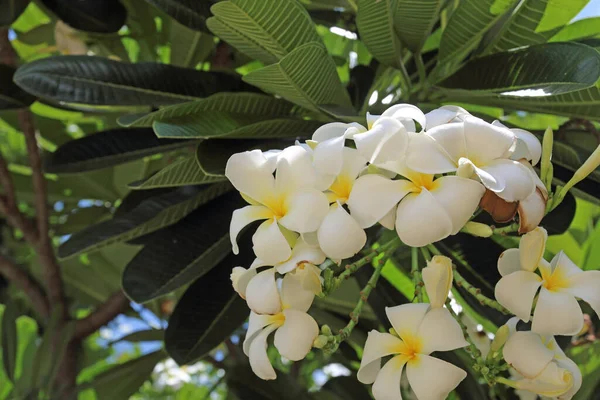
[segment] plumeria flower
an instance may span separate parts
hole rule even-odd
[[[519,215],[519,233],[523,234],[531,231],[538,226],[545,215],[548,198],[548,192],[544,184],[538,176],[529,162],[524,160],[519,161],[528,168],[535,183],[536,189],[530,196],[518,202],[517,211]]]
[[[234,211],[230,227],[230,235],[234,254],[238,254],[237,236],[244,227],[254,221],[265,220],[258,228],[252,238],[254,251],[257,257],[265,262],[274,264],[289,259],[292,250],[287,237],[293,236],[292,232],[304,233],[317,231],[328,210],[327,196],[315,188],[317,178],[309,154],[301,146],[292,146],[271,157],[267,157],[259,150],[249,151],[232,155],[227,163],[225,175],[251,205]]]
[[[516,150],[518,141],[518,134],[506,128],[490,124],[474,116],[466,115],[463,122],[453,122],[433,127],[423,134],[414,134],[410,136],[409,150],[407,154],[407,164],[410,168],[423,173],[434,174],[457,172],[457,175],[469,178],[474,177],[481,181],[485,187],[496,194],[505,201],[512,202],[525,199],[535,191],[535,184],[528,169],[517,161],[510,159],[510,155]]]
[[[522,236],[518,249],[509,249],[502,253],[498,261],[498,269],[502,277],[495,287],[495,294],[497,301],[525,322],[529,322],[534,299],[538,294],[532,324],[532,331],[545,335],[574,335],[582,330],[584,322],[583,314],[576,298],[586,301],[597,314],[600,310],[600,271],[583,271],[578,267],[561,251],[549,263],[543,259],[547,236],[546,229],[539,227]]]
[[[244,353],[248,356],[252,370],[260,378],[266,380],[276,379],[276,374],[269,360],[267,353],[267,339],[270,334],[275,331],[274,344],[281,356],[293,361],[298,361],[304,358],[312,348],[313,341],[318,337],[319,329],[317,323],[307,312],[311,305],[315,295],[310,291],[304,290],[300,281],[291,274],[286,274],[280,282],[280,289],[275,279],[275,269],[270,269],[258,274],[257,277],[263,275],[271,282],[271,286],[276,290],[265,293],[266,301],[271,301],[273,310],[271,314],[258,314],[254,312],[250,313],[248,330],[243,345]]]
[[[365,169],[367,161],[357,150],[349,148],[343,148],[343,162],[342,167],[330,186],[325,193],[331,205],[328,213],[317,232],[318,244],[327,256],[334,260],[339,260],[351,257],[360,251],[366,243],[366,233],[356,221],[342,206],[347,202],[358,175]]]
[[[582,375],[576,364],[565,355],[558,345],[553,336],[546,337],[530,331],[515,331],[517,318],[513,318],[507,324],[512,326],[510,335],[503,349],[503,355],[506,362],[515,370],[510,372],[515,381],[515,385],[517,389],[531,392],[542,396],[554,398],[560,400],[570,400],[582,385]]]
[[[273,314],[279,307],[273,299],[278,296],[278,289],[274,287],[271,274],[258,273],[256,269],[266,266],[274,266],[271,270],[281,274],[293,274],[299,281],[304,289],[315,294],[320,294],[322,290],[321,271],[317,266],[323,263],[326,257],[319,247],[311,246],[300,237],[292,250],[290,258],[274,265],[269,264],[257,258],[248,269],[241,267],[235,267],[232,272],[231,277],[233,288],[240,296],[246,300],[250,309],[259,314]]]
[[[408,179],[392,180],[382,175],[376,174],[363,175],[355,183],[348,202],[352,215],[363,228],[368,228],[384,218],[389,213],[395,213],[395,228],[401,240],[409,246],[420,247],[456,234],[472,216],[486,189],[479,183],[473,180],[457,176],[446,176],[435,179],[433,175],[419,173],[409,169],[401,163],[397,163],[394,171]]]
[[[466,376],[466,372],[455,366],[439,359],[429,356],[433,351],[450,351],[467,345],[460,327],[450,314],[448,310],[442,307],[446,299],[452,281],[451,262],[442,258],[431,261],[423,271],[427,293],[433,301],[431,305],[425,303],[409,304],[386,308],[386,314],[398,336],[373,330],[368,334],[358,375],[359,381],[366,384],[373,384],[372,390],[375,400],[402,399],[400,387],[402,372],[405,367],[409,384],[418,399],[445,399],[448,395]],[[381,357],[394,356],[381,368]]]

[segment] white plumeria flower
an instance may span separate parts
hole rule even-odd
[[[523,200],[533,193],[535,189],[535,184],[527,168],[517,161],[509,159],[510,155],[516,150],[518,141],[517,133],[503,127],[490,124],[474,116],[466,115],[463,122],[453,122],[433,127],[423,134],[410,134],[409,150],[406,163],[410,168],[423,173],[434,174],[453,172],[468,178],[476,177],[490,190],[506,201],[511,202]]]
[[[528,161],[522,160],[520,162],[527,167],[535,183],[536,189],[532,194],[518,203],[517,211],[519,215],[519,233],[523,234],[531,231],[538,226],[545,215],[547,201],[548,199],[548,192],[544,184],[537,175],[532,166]]]
[[[267,338],[275,330],[274,344],[281,356],[293,361],[298,361],[304,358],[310,351],[319,331],[317,323],[307,312],[311,305],[314,298],[314,293],[303,289],[300,281],[291,274],[286,274],[281,281],[281,287],[278,291],[274,274],[276,270],[270,269],[257,275],[265,274],[272,283],[276,290],[272,293],[264,293],[273,304],[274,313],[261,315],[254,312],[250,313],[248,329],[243,345],[244,353],[248,356],[252,370],[260,378],[266,380],[276,379],[276,374],[269,360],[267,353]]]
[[[532,323],[532,331],[545,335],[574,335],[582,330],[584,322],[583,314],[576,298],[586,301],[597,314],[600,310],[600,271],[583,271],[578,267],[561,251],[549,263],[543,259],[547,235],[546,229],[539,227],[521,237],[519,249],[509,249],[502,253],[498,261],[498,269],[502,277],[495,287],[495,296],[497,301],[525,322],[529,322],[534,299],[539,290]],[[541,275],[536,274],[537,269]]]
[[[435,180],[433,175],[419,173],[409,169],[401,163],[397,163],[394,171],[408,179],[392,180],[384,176],[376,174],[363,175],[355,183],[348,204],[353,216],[364,229],[380,221],[389,213],[395,213],[395,227],[401,240],[409,246],[420,247],[440,240],[457,233],[473,215],[485,190],[481,184],[473,180],[457,176],[445,176]]]
[[[334,260],[346,259],[353,256],[363,248],[366,242],[366,235],[364,231],[356,221],[342,206],[347,202],[358,175],[365,169],[367,161],[357,150],[349,148],[343,148],[343,161],[341,169],[325,193],[331,206],[329,210],[317,232],[318,244],[327,256]]]
[[[230,228],[230,235],[234,254],[238,254],[237,236],[244,227],[254,221],[265,220],[258,228],[252,238],[254,251],[258,258],[269,263],[277,263],[289,258],[291,254],[291,247],[286,236],[286,230],[301,233],[313,232],[317,230],[328,211],[328,204],[326,196],[315,188],[317,178],[312,163],[310,154],[300,146],[290,146],[273,157],[267,157],[259,150],[249,151],[232,155],[227,163],[225,175],[250,204],[233,212]],[[276,168],[275,177],[272,175]]]
[[[425,303],[409,304],[386,308],[386,314],[398,336],[373,330],[368,334],[358,375],[359,381],[366,384],[373,383],[372,392],[376,400],[394,400],[402,398],[400,387],[402,372],[405,366],[409,384],[416,395],[417,399],[445,399],[448,395],[467,375],[465,371],[449,363],[430,356],[433,351],[448,351],[467,346],[460,326],[452,317],[448,310],[443,307],[452,283],[451,260],[441,256],[428,263],[428,267],[422,269],[427,293],[433,301],[431,305]],[[381,368],[381,357],[394,356]]]
[[[510,335],[503,349],[504,360],[515,370],[511,374],[515,378],[515,385],[518,389],[528,391],[543,396],[561,400],[570,400],[582,385],[582,375],[576,364],[565,355],[558,345],[553,336],[545,337],[530,331],[523,331],[517,332],[515,328],[517,318],[513,318],[506,324],[512,326]]]

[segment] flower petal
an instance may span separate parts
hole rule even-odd
[[[302,283],[298,277],[292,274],[286,274],[283,279],[281,290],[281,301],[283,309],[293,309],[304,312],[307,312],[311,305],[314,299],[314,292],[307,290],[302,287]]]
[[[381,117],[389,117],[394,118],[402,122],[406,120],[413,120],[417,122],[421,125],[421,130],[425,129],[426,123],[426,117],[422,111],[417,107],[411,104],[397,104],[390,107],[382,113]]]
[[[518,387],[535,393],[545,397],[556,398],[570,390],[573,386],[573,377],[570,371],[567,370],[558,366],[557,362],[550,362],[539,375],[532,379],[524,379],[517,382]]]
[[[498,269],[501,276],[506,276],[510,274],[521,270],[520,255],[519,249],[509,249],[501,253],[498,259]]]
[[[239,248],[237,242],[237,238],[242,229],[252,222],[263,219],[268,219],[272,217],[272,212],[267,208],[263,206],[256,206],[251,205],[238,209],[234,210],[230,224],[230,237],[234,254],[239,254]]]
[[[542,146],[540,142],[534,134],[522,129],[514,128],[510,131],[518,137],[517,148],[517,152],[519,146],[525,146],[528,161],[531,161],[531,165],[536,165],[540,161],[542,150]]]
[[[457,169],[458,158],[453,158],[450,152],[444,147],[444,143],[436,141],[433,136],[429,134],[409,134],[409,141],[408,150],[406,156],[406,163],[409,168],[422,173],[433,174],[451,172]],[[453,133],[455,130],[451,125],[458,125],[456,124],[451,124],[436,128],[441,131],[447,130]],[[458,150],[451,149],[449,150],[458,152]]]
[[[444,176],[434,181],[434,187],[429,191],[435,199],[445,210],[452,221],[452,234],[458,233],[473,215],[485,191],[484,186],[474,180],[463,178],[456,176]]]
[[[567,370],[571,373],[572,377],[573,385],[569,390],[558,397],[558,400],[569,400],[578,392],[582,385],[582,374],[577,364],[567,357],[557,358],[555,360],[559,367]]]
[[[371,163],[377,165],[396,160],[403,157],[406,151],[408,144],[408,135],[404,126],[398,121],[391,118],[383,117],[378,119],[370,130],[366,132],[354,135],[354,141],[359,152]]]
[[[389,360],[378,373],[372,388],[372,393],[375,400],[402,400],[400,385],[402,375],[402,371],[407,360],[407,356],[396,356]]]
[[[318,238],[320,246],[324,253],[329,257],[333,259],[345,259],[351,257],[360,251],[366,243],[366,234],[355,219],[348,214],[344,208],[338,205],[333,205],[318,230]]]
[[[342,168],[344,148],[345,139],[343,135],[342,135],[318,143],[313,153],[313,164],[317,171],[322,174],[337,175],[339,174]]]
[[[387,333],[381,333],[375,330],[371,330],[368,334],[367,340],[364,347],[361,363],[357,376],[358,380],[362,383],[366,384],[370,384],[374,382],[381,367],[381,358],[393,354],[397,354],[399,349],[403,344],[403,342],[395,336]]]
[[[434,127],[452,122],[456,119],[470,114],[466,110],[462,108],[457,106],[447,105],[431,111],[425,115],[426,119],[426,130],[428,131]]]
[[[503,277],[497,283],[495,289],[495,296],[497,301],[525,322],[529,322],[534,297],[538,289],[541,285],[541,278],[533,272],[525,271],[517,271]]]
[[[584,321],[583,314],[577,301],[571,294],[552,291],[542,287],[534,312],[531,330],[542,335],[574,335],[581,331]]]
[[[279,223],[288,229],[296,232],[303,233],[316,231],[319,227],[329,209],[329,203],[325,194],[313,188],[307,188],[295,191],[286,199],[285,204],[286,212],[284,216],[279,219]]]
[[[529,196],[526,199],[519,201],[518,209],[519,217],[519,233],[526,233],[531,231],[538,226],[545,215],[545,211],[547,202],[546,197],[540,189],[536,187],[536,190]]]
[[[290,259],[276,266],[277,272],[281,274],[284,274],[293,270],[302,262],[308,262],[317,265],[319,265],[325,261],[326,256],[318,246],[314,246],[307,244],[301,237],[296,243],[292,251]]]
[[[465,339],[461,327],[446,308],[431,308],[425,315],[422,322],[419,327],[417,335],[422,341],[423,346],[420,352],[422,354],[429,354],[435,351],[449,351],[468,346],[468,342]]]
[[[250,365],[254,373],[260,378],[264,380],[271,380],[276,379],[276,374],[271,364],[267,354],[267,338],[278,326],[274,324],[262,330],[250,343],[248,349],[248,354]]]
[[[225,175],[237,190],[245,194],[255,200],[261,203],[273,193],[275,188],[275,182],[272,173],[272,165],[259,149],[240,153],[233,154],[228,160],[226,166]]]
[[[372,226],[384,217],[397,205],[399,201],[411,191],[415,189],[415,185],[406,180],[391,180],[380,175],[374,174],[368,174],[362,176],[355,181],[347,203],[353,217],[361,227],[366,228]],[[373,193],[377,193],[376,197]]]
[[[257,274],[256,276],[251,279],[247,286],[246,293],[246,300],[249,308],[257,314],[276,314],[281,311],[282,306],[280,297],[275,278],[275,269],[271,268]]]
[[[477,165],[485,165],[496,159],[501,158],[510,150],[517,138],[506,128],[495,126],[479,118],[472,116],[467,116],[464,120],[464,138],[466,146],[466,156]]]
[[[234,290],[245,300],[247,287],[250,281],[257,273],[255,268],[248,270],[242,267],[234,267],[230,276]]]
[[[397,332],[401,339],[409,341],[415,337],[424,318],[426,313],[430,309],[430,305],[425,303],[412,303],[391,307],[386,307],[385,309],[387,317],[395,331]]]
[[[353,182],[363,170],[366,166],[367,162],[366,158],[357,150],[355,149],[344,147],[343,152],[343,162],[341,170],[339,173],[339,175]]]
[[[539,227],[522,236],[520,240],[519,249],[521,269],[528,271],[535,271],[539,264],[543,256],[548,235],[546,229]]]
[[[453,228],[452,220],[445,210],[430,192],[423,188],[420,194],[409,194],[401,201],[397,208],[396,225],[396,230],[401,240],[406,244],[413,247],[421,247],[440,240],[452,234]]]
[[[275,331],[274,344],[282,356],[292,361],[298,361],[304,358],[310,352],[313,342],[319,334],[319,329],[315,320],[305,312],[292,309],[287,309],[283,311],[285,317],[285,321],[281,327]]]
[[[581,299],[588,303],[597,315],[600,315],[600,271],[584,271],[579,274],[569,277],[569,287],[563,291]]]
[[[288,259],[291,255],[291,249],[289,244],[280,229],[277,221],[271,220],[267,220],[259,226],[252,238],[253,244],[253,249],[256,257],[262,260],[270,265],[274,265]]]
[[[323,279],[320,277],[321,271],[319,268],[312,264],[308,263],[303,263],[301,267],[294,270],[293,274],[301,283],[303,289],[312,293],[315,295],[320,295],[322,292],[322,283]]]
[[[320,127],[314,132],[312,136],[312,140],[320,143],[321,142],[334,138],[347,135],[352,131],[365,131],[365,128],[361,125],[357,123],[349,123],[332,122],[324,125]]]
[[[397,206],[394,206],[385,216],[378,221],[381,225],[390,230],[394,230],[395,224],[396,214],[397,210]]]
[[[519,331],[511,335],[505,344],[503,350],[503,356],[506,362],[518,371],[522,375],[528,378],[533,378],[540,374],[543,370],[553,358],[554,353],[544,345],[540,336],[534,332],[528,331]]]
[[[244,354],[248,355],[250,345],[252,341],[259,332],[266,326],[272,323],[272,315],[260,315],[255,313],[251,311],[250,313],[248,326],[246,335],[245,339],[243,343],[243,348]]]
[[[431,260],[427,262],[427,267],[423,268],[422,275],[426,290],[432,307],[443,307],[452,286],[453,277],[452,262],[448,257],[436,255]]]
[[[416,396],[420,400],[438,400],[447,398],[450,392],[455,389],[458,385],[467,375],[465,371],[445,361],[426,355],[419,354],[415,359],[408,362],[407,368],[407,377],[410,385]]]
[[[523,200],[535,192],[535,182],[532,178],[530,171],[523,165],[517,161],[503,159],[499,159],[488,163],[480,169],[491,175],[494,179],[503,188],[500,190],[494,189],[494,187],[487,187],[504,200],[511,202]]]
[[[313,187],[316,182],[316,171],[312,162],[312,155],[304,148],[298,145],[294,145],[286,148],[279,154],[277,164],[277,169],[275,173],[275,186],[278,193],[289,193],[302,188]]]

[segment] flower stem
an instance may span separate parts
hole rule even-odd
[[[494,228],[493,230],[493,234],[504,235],[505,235],[509,233],[517,232],[519,228],[519,224],[515,222],[515,223],[512,224],[504,227],[498,228]]]
[[[422,276],[419,269],[419,259],[418,255],[419,249],[416,247],[411,247],[411,271],[414,287],[414,296],[415,296],[413,300],[419,303],[422,302],[423,297],[422,288],[423,284],[422,283]],[[425,254],[423,254],[425,259]],[[423,248],[420,249],[423,250]]]
[[[428,84],[427,79],[426,69],[421,55],[420,53],[416,53],[414,59],[415,57],[415,61],[417,68],[421,89],[425,89]]]
[[[478,300],[481,304],[494,309],[504,314],[509,315],[512,313],[497,302],[487,297],[482,294],[480,289],[475,287],[471,284],[463,277],[460,274],[455,268],[453,274],[454,279],[456,286],[462,287],[470,294]]]
[[[485,363],[482,357],[481,352],[477,347],[471,338],[468,334],[468,331],[466,326],[456,312],[452,308],[450,299],[447,299],[445,304],[450,313],[460,326],[463,332],[464,338],[469,344],[469,352],[474,360],[479,364],[485,364]]]
[[[514,381],[500,376],[495,378],[495,382],[497,383],[501,383],[507,386],[511,387],[515,389],[520,389],[516,381]]]

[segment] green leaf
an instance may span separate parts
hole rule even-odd
[[[180,24],[172,24],[169,34],[171,39],[171,64],[183,67],[196,67],[198,63],[205,61],[215,47],[214,36],[201,32],[193,31]],[[201,2],[193,2],[196,3],[203,3]]]
[[[25,10],[29,4],[30,0],[0,0],[0,10],[2,10],[2,14],[0,16],[0,27],[5,27],[11,25]]]
[[[102,33],[116,33],[125,24],[127,17],[127,12],[124,6],[117,0],[104,0],[99,2],[95,0],[79,0],[75,1],[67,0],[43,0],[44,5],[57,15],[59,19],[75,29],[89,32]]]
[[[381,1],[363,0],[358,0],[358,10],[356,20],[357,27],[362,41],[376,59],[385,64],[399,68],[402,64],[401,55],[401,44],[397,33],[394,28],[395,17],[394,15],[397,10],[398,0],[385,0]]]
[[[398,0],[394,17],[394,21],[395,29],[402,43],[414,53],[420,52],[435,23],[439,17],[439,11],[442,4],[442,0]]]
[[[90,227],[73,235],[59,247],[58,254],[60,258],[65,258],[88,251],[94,251],[115,243],[126,241],[148,234],[178,221],[199,206],[230,190],[231,185],[224,183],[208,186],[199,192],[192,188],[182,187],[181,189],[148,199],[124,215],[116,216],[112,219]]]
[[[338,376],[328,380],[323,386],[321,390],[331,392],[338,396],[339,399],[348,400],[362,400],[370,398],[369,393],[365,386],[358,381],[356,377],[346,376]]]
[[[30,105],[35,101],[35,97],[33,97],[13,83],[13,77],[15,73],[15,69],[9,66],[0,63],[0,110],[9,109],[14,109],[26,107]]]
[[[541,91],[541,95],[558,94],[575,91],[592,86],[600,76],[600,53],[590,47],[575,43],[552,43],[532,46],[501,53],[497,53],[472,60],[451,76],[437,85],[444,88],[474,91],[505,92],[527,89],[536,89]],[[504,95],[511,96],[510,92]]]
[[[92,381],[84,383],[79,385],[78,391],[82,391],[91,388],[95,390],[98,399],[126,399],[135,394],[145,381],[149,379],[157,363],[161,361],[165,358],[165,353],[160,350],[134,359],[118,365],[107,370],[94,377]]]
[[[296,0],[263,0],[259,2],[252,0],[232,0],[220,2],[212,6],[211,10],[215,17],[208,18],[207,25],[214,34],[247,55],[266,64],[275,63],[302,45],[312,42],[320,42],[320,38],[308,13]]]
[[[553,0],[549,2],[542,20],[538,26],[535,32],[544,32],[561,27],[566,24],[579,14],[579,13],[589,2],[589,0]]]
[[[537,44],[546,42],[546,37],[536,32],[536,28],[543,17],[546,7],[550,0],[521,0],[516,7],[508,16],[506,20],[502,20],[498,22],[499,30],[493,29],[488,33],[493,38],[486,46],[484,53],[494,53],[524,46]]]
[[[215,198],[175,224],[151,235],[146,241],[144,248],[128,263],[123,274],[123,288],[130,298],[139,303],[144,303],[171,292],[206,274],[232,250],[228,234],[231,215],[235,209],[243,207],[245,203],[241,199],[238,193],[232,192]]]
[[[60,236],[74,233],[87,227],[91,224],[97,223],[102,219],[110,215],[110,209],[103,206],[91,206],[93,207],[77,208],[68,214],[59,216],[59,223],[53,225],[54,234]]]
[[[293,103],[318,112],[320,104],[336,104],[351,107],[350,99],[338,76],[334,62],[322,45],[313,43],[309,43],[295,49],[279,62],[251,72],[243,77],[245,82],[258,87],[267,92],[278,95]]]
[[[159,188],[183,186],[188,185],[199,185],[226,181],[226,178],[222,176],[210,176],[206,174],[200,169],[196,159],[196,154],[175,162],[157,172],[146,180],[134,182],[129,185],[130,188],[136,190],[143,190]]]
[[[149,3],[160,9],[181,24],[194,30],[206,31],[206,19],[210,14],[210,2],[206,0],[145,0]]]
[[[228,337],[245,321],[249,314],[249,310],[245,302],[232,288],[230,279],[231,265],[250,265],[253,258],[249,239],[241,243],[240,256],[235,256],[230,252],[218,265],[205,275],[194,282],[180,299],[170,319],[165,335],[165,343],[168,354],[179,364],[186,364],[202,357]]]
[[[207,96],[222,91],[233,91],[247,87],[237,76],[228,73],[199,71],[155,63],[146,63],[128,64],[100,57],[86,56],[61,56],[41,59],[24,65],[18,69],[14,76],[15,82],[23,89],[37,96],[55,101],[95,105],[162,105],[179,103]]]
[[[150,329],[148,330],[143,330],[134,332],[124,336],[118,339],[113,342],[114,343],[125,341],[137,343],[141,342],[154,341],[164,341],[164,330],[160,329]]]
[[[107,131],[100,132],[71,141],[61,146],[54,153],[47,153],[44,159],[44,171],[51,173],[77,173],[114,166],[155,154],[169,151],[185,147],[192,146],[192,142],[188,141],[161,139],[157,138],[152,130],[147,128],[120,128]]]
[[[467,55],[471,50],[475,48],[485,33],[517,0],[504,1],[496,0],[466,0],[460,2],[459,6],[452,14],[442,35],[439,52],[438,67],[444,69],[446,65],[459,61]]]
[[[570,24],[565,26],[553,36],[549,40],[549,42],[561,42],[594,38],[600,37],[600,17],[595,17],[591,18],[588,18],[576,21]]]
[[[248,364],[237,364],[227,372],[227,386],[236,396],[236,398],[246,400],[279,400],[283,399],[306,400],[313,400],[314,398],[306,392],[304,388],[298,379],[294,379],[291,375],[284,373],[278,374],[278,379],[266,381],[259,378],[254,374]]]
[[[139,115],[127,116],[129,118],[121,118],[120,123],[125,126],[136,127],[151,127],[156,121],[168,122],[176,124],[201,116],[205,117],[207,122],[206,130],[218,129],[221,119],[228,119],[221,123],[228,128],[221,131],[226,131],[238,126],[243,122],[257,122],[269,117],[294,115],[296,106],[283,100],[267,95],[256,93],[217,93],[205,99],[184,103],[163,108],[155,112],[140,116]],[[216,114],[216,118],[210,117]]]
[[[2,328],[1,335],[2,352],[1,356],[5,373],[9,380],[14,383],[17,365],[17,351],[18,345],[17,326],[16,321],[19,315],[19,311],[17,303],[14,301],[10,301],[5,308],[2,316],[1,327]]]

